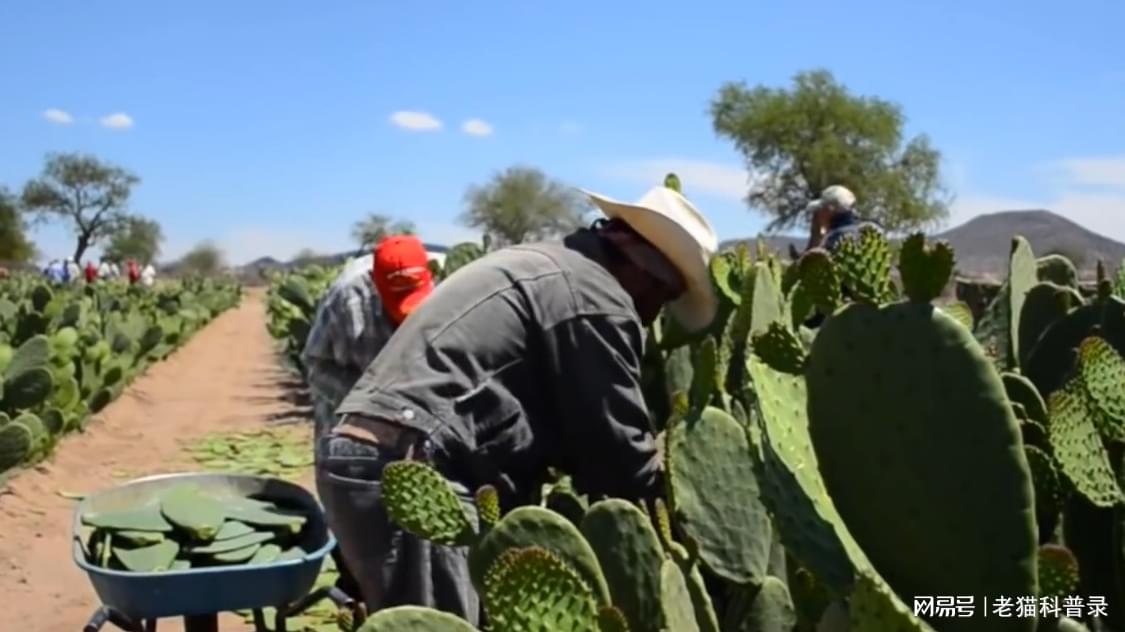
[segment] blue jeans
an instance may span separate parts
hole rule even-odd
[[[342,436],[326,435],[318,439],[316,474],[317,492],[324,507],[328,525],[338,542],[341,555],[358,582],[369,613],[400,605],[425,606],[457,615],[474,625],[480,624],[480,601],[468,574],[468,547],[449,547],[435,544],[407,533],[389,519],[383,501],[381,474],[386,464],[404,458],[401,452]],[[466,488],[453,485],[466,508],[475,519],[475,508]]]

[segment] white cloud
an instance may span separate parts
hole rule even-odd
[[[583,127],[579,123],[571,121],[566,121],[561,124],[559,128],[560,133],[567,135],[573,135],[581,133],[583,131]]]
[[[483,120],[479,119],[471,119],[464,122],[461,128],[464,133],[474,136],[482,137],[489,136],[493,133],[494,129],[490,124]]]
[[[390,116],[391,123],[400,128],[412,131],[436,131],[442,129],[442,122],[438,119],[430,114],[425,112],[413,111],[397,111]]]
[[[99,122],[102,127],[117,130],[125,130],[133,127],[134,123],[133,119],[128,114],[122,113],[114,113],[101,118]]]
[[[634,182],[651,187],[662,183],[666,175],[671,172],[676,173],[680,179],[685,193],[689,198],[701,194],[738,201],[743,200],[750,189],[750,178],[746,169],[735,164],[678,158],[666,158],[625,162],[612,165],[605,169],[606,176]]]
[[[73,123],[74,119],[68,112],[60,109],[51,108],[46,110],[42,113],[43,118],[52,124],[63,125],[69,125]]]
[[[1107,156],[1103,157],[1070,158],[1058,161],[1051,165],[1062,179],[1064,184],[1083,186],[1093,186],[1125,189],[1125,156]]]

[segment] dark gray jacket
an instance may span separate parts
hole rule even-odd
[[[401,325],[337,409],[338,414],[357,413],[391,420],[427,432],[436,450],[435,461],[444,474],[474,489],[485,483],[496,485],[506,503],[527,503],[544,479],[548,465],[570,472],[579,491],[635,499],[663,493],[663,483],[649,417],[639,386],[644,331],[629,295],[603,265],[605,255],[597,236],[584,229],[561,242],[521,245],[494,252],[453,274]]]

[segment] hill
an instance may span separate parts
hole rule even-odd
[[[1110,270],[1116,269],[1125,257],[1125,244],[1095,233],[1070,220],[1046,210],[1010,210],[979,216],[961,225],[931,237],[949,241],[956,253],[958,271],[961,276],[1000,280],[1006,276],[1006,268],[1012,235],[1022,235],[1028,240],[1037,256],[1054,253],[1063,254],[1073,261],[1085,278],[1093,277],[1097,261],[1102,259]],[[765,236],[769,248],[786,253],[791,244],[800,252],[808,238],[779,235]],[[724,241],[721,246],[725,247],[751,238]]]

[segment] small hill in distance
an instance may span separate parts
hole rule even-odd
[[[1068,219],[1046,210],[1010,210],[978,216],[961,225],[928,237],[948,241],[955,250],[959,276],[1001,281],[1007,276],[1007,265],[1012,236],[1019,234],[1027,239],[1038,258],[1051,253],[1066,255],[1078,268],[1082,277],[1093,278],[1098,260],[1103,260],[1110,271],[1116,270],[1125,257],[1125,244],[1093,232]],[[764,238],[771,249],[787,254],[791,244],[800,252],[807,241],[806,237],[771,235]],[[723,241],[723,247],[743,241],[754,242],[753,238]]]

